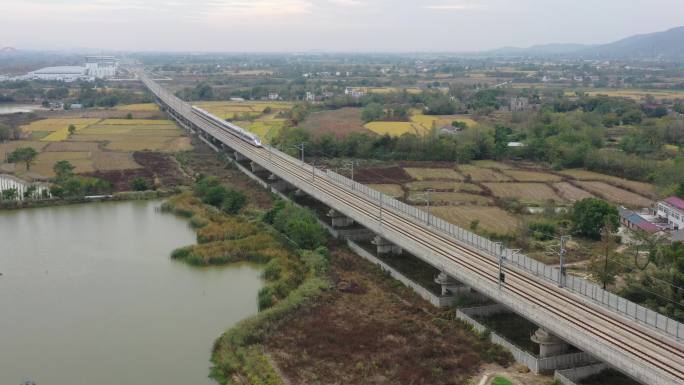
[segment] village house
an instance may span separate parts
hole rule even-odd
[[[684,199],[673,196],[657,203],[656,215],[666,223],[670,229],[675,230],[684,229]]]

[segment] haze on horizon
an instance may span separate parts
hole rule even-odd
[[[0,15],[0,46],[10,46],[22,49],[70,49],[81,48],[134,51],[212,51],[235,52],[336,51],[363,52],[456,52],[488,50],[505,46],[524,47],[537,44],[558,43],[606,43],[636,34],[660,31],[684,24],[684,1],[680,0],[546,0],[195,0],[3,0]]]

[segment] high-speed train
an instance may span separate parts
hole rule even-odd
[[[258,136],[253,134],[238,126],[223,120],[196,106],[192,106],[192,112],[202,119],[210,123],[218,125],[230,133],[238,137],[244,141],[256,147],[263,147]]]

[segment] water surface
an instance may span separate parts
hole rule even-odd
[[[155,210],[161,203],[144,201],[91,204],[0,212],[0,363],[0,385],[13,385],[29,378],[40,385],[112,385],[143,384],[188,385],[212,383],[207,379],[211,344],[229,326],[257,311],[256,295],[262,283],[257,268],[247,265],[218,268],[195,268],[169,259],[170,250],[194,242],[196,237],[185,220]]]
[[[8,114],[17,113],[21,112],[26,113],[42,109],[46,109],[44,107],[37,105],[28,105],[6,104],[0,104],[0,115]]]

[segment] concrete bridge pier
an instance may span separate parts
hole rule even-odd
[[[398,255],[403,253],[403,249],[399,246],[394,244],[388,240],[380,236],[376,236],[373,240],[372,243],[376,245],[377,249],[377,253],[380,255]]]
[[[273,190],[277,191],[281,193],[285,193],[290,190],[294,188],[291,184],[274,174],[270,174],[267,178],[267,182],[271,188]]]
[[[354,223],[353,219],[348,217],[333,209],[330,209],[326,216],[331,217],[331,223],[333,228],[341,228],[350,226]]]
[[[441,285],[441,296],[452,296],[466,294],[471,294],[471,289],[469,286],[465,285],[449,275],[443,271],[436,276],[434,280],[437,284]]]
[[[539,358],[545,358],[560,355],[565,353],[569,350],[569,346],[567,343],[544,328],[540,327],[531,338],[532,341],[539,344],[540,349]]]
[[[250,162],[251,171],[254,173],[266,171],[266,169],[261,166],[253,161]]]

